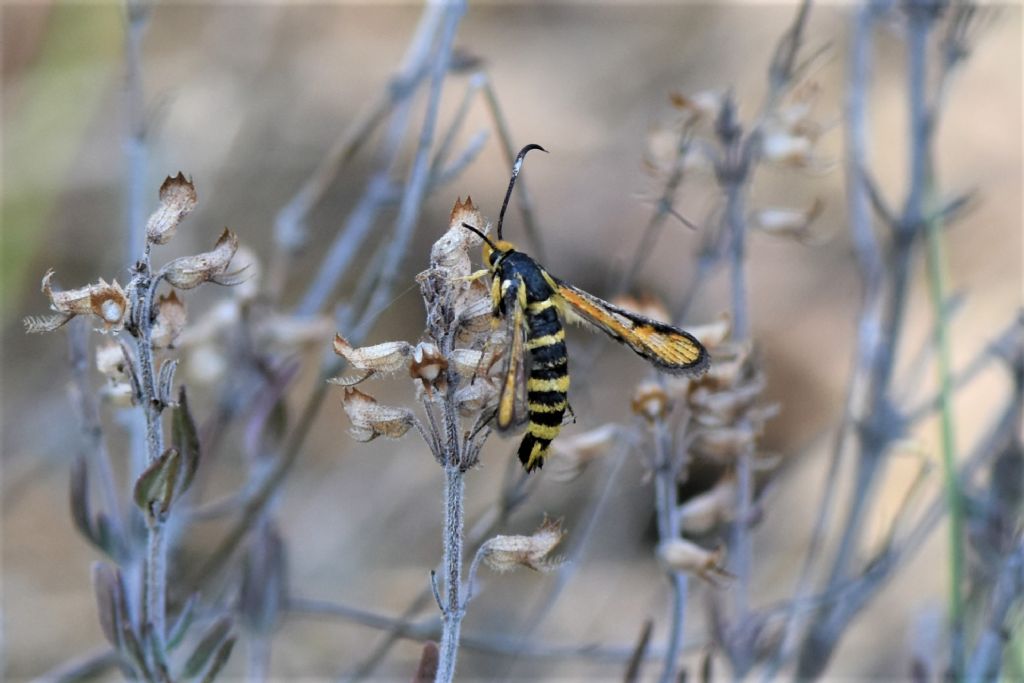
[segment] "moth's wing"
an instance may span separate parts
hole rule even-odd
[[[582,323],[598,329],[626,345],[662,371],[672,374],[701,375],[707,368],[709,363],[708,352],[697,339],[680,329],[625,310],[556,278],[560,308],[568,321]]]
[[[505,297],[505,312],[507,324],[507,342],[506,357],[495,423],[499,431],[507,431],[515,429],[526,421],[525,398],[526,372],[524,359],[525,353],[524,337],[526,333],[523,307],[519,299],[517,289],[523,285],[519,281],[516,286],[510,287]]]

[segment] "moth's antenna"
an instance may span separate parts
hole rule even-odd
[[[503,220],[507,207],[509,203],[512,191],[526,155],[530,150],[537,149],[546,152],[548,151],[537,144],[529,144],[521,149],[516,158],[513,167],[510,181],[501,209],[497,226],[497,235],[499,240],[503,239],[502,232]]]
[[[475,233],[481,237],[494,251],[500,251],[496,245],[481,231],[477,228],[467,223],[463,222],[461,226]]]

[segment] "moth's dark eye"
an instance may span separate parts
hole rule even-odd
[[[503,253],[497,250],[492,250],[488,257],[490,265],[494,265],[499,259],[502,254]]]

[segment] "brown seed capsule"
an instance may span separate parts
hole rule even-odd
[[[156,305],[157,314],[152,331],[152,341],[155,348],[172,348],[186,325],[186,310],[184,302],[178,297],[176,291],[172,290],[169,294],[160,296]]]
[[[451,211],[448,231],[437,240],[432,247],[430,261],[432,267],[446,270],[450,279],[467,276],[473,271],[470,252],[481,244],[481,239],[474,233],[462,227],[463,222],[483,230],[487,227],[481,214],[468,196],[465,202],[457,199]]]
[[[351,387],[346,388],[342,402],[344,409],[352,423],[350,433],[356,441],[367,442],[379,436],[397,439],[404,435],[414,424],[414,417],[411,411],[404,408],[381,405],[372,397]]]
[[[679,507],[677,513],[680,525],[683,531],[690,534],[702,534],[710,531],[720,524],[728,522],[734,518],[737,501],[737,489],[735,477],[732,473],[726,473],[712,488],[688,500]]]
[[[723,567],[724,555],[724,547],[711,552],[686,539],[678,538],[662,542],[658,547],[658,558],[665,567],[673,571],[680,571],[698,576],[712,583],[721,578],[729,578],[733,576]]]
[[[334,352],[343,358],[355,369],[387,374],[396,372],[408,366],[413,348],[408,342],[400,341],[386,342],[374,345],[362,347],[353,347],[339,332],[335,337],[333,344]]]
[[[414,379],[420,381],[424,389],[429,391],[433,387],[438,387],[443,383],[448,366],[448,362],[436,345],[430,342],[419,342],[413,350],[409,367],[410,376]]]
[[[127,377],[126,369],[126,361],[122,347],[117,343],[112,341],[103,343],[98,345],[95,352],[95,360],[98,371],[102,374],[112,379],[121,379]]]
[[[151,243],[161,245],[166,243],[172,239],[181,220],[193,210],[197,202],[197,196],[195,188],[192,182],[180,173],[174,177],[167,177],[161,186],[159,194],[161,205],[148,219],[146,227],[147,240]]]
[[[90,314],[96,316],[103,323],[104,331],[108,332],[120,330],[123,326],[128,307],[128,300],[125,292],[115,279],[110,285],[101,278],[97,283],[73,290],[53,291],[50,285],[54,272],[51,268],[45,275],[42,282],[42,291],[50,300],[52,310],[65,315],[68,319],[77,315]]]
[[[238,247],[238,237],[226,227],[212,250],[192,256],[182,257],[169,262],[161,271],[171,285],[179,289],[191,289],[205,282],[211,281],[221,284],[236,284],[241,281],[240,272],[228,273],[226,271]]]
[[[646,381],[639,384],[633,393],[632,402],[632,409],[634,413],[642,416],[649,421],[653,421],[664,418],[668,414],[670,402],[666,391],[659,383],[652,381]]]
[[[546,519],[533,535],[496,536],[485,542],[480,551],[484,561],[489,567],[498,572],[505,572],[521,566],[540,571],[550,570],[556,564],[547,557],[564,536],[560,521]]]

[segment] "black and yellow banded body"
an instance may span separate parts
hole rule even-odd
[[[517,453],[527,472],[541,467],[553,439],[559,434],[563,418],[569,404],[567,394],[570,382],[563,319],[596,328],[629,347],[661,371],[673,374],[700,375],[709,365],[708,353],[698,340],[683,330],[627,311],[552,276],[534,260],[502,239],[502,224],[512,191],[526,154],[533,149],[547,150],[532,143],[523,148],[517,155],[498,221],[495,241],[474,226],[463,223],[464,227],[478,234],[484,241],[483,256],[492,277],[491,293],[493,316],[507,322],[509,344],[495,420],[498,429],[504,431],[518,427],[524,420],[516,411],[525,402],[528,420],[527,431]],[[529,354],[529,373],[524,367],[524,357]],[[519,395],[524,384],[526,389],[525,401]]]
[[[527,431],[518,450],[519,458],[528,472],[541,467],[551,441],[558,435],[568,404],[567,393],[570,381],[564,328],[558,314],[554,281],[532,258],[513,249],[506,243],[500,243],[508,249],[502,251],[492,250],[490,264],[493,277],[492,294],[495,315],[508,320],[511,340],[496,421],[498,429],[505,430],[516,427],[517,392],[521,381],[523,354],[522,335],[525,331],[525,350],[529,357],[528,377],[526,383]]]

